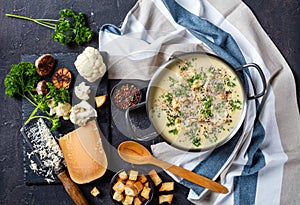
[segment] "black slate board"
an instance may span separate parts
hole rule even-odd
[[[51,81],[51,77],[54,71],[59,68],[66,67],[71,71],[73,79],[70,88],[72,103],[70,104],[74,105],[80,102],[73,93],[73,87],[83,81],[87,83],[86,84],[91,86],[92,91],[90,95],[89,103],[93,106],[95,105],[94,96],[108,94],[108,76],[107,72],[99,81],[96,81],[96,83],[90,84],[79,75],[74,65],[74,63],[79,53],[55,53],[51,54],[57,61],[55,69],[47,76],[44,78],[48,81]],[[30,160],[26,154],[32,151],[30,147],[25,140],[23,140],[24,166],[24,180],[27,185],[49,184],[44,177],[37,174],[33,172],[29,166],[30,164]],[[109,100],[106,100],[105,104],[100,107],[101,108],[96,108],[98,117],[97,118],[98,124],[103,134],[104,139],[102,139],[105,149],[110,139],[109,129],[110,125],[110,109]],[[52,133],[58,138],[63,135],[77,128],[69,121],[61,120],[62,126],[56,131]],[[28,118],[34,108],[26,99],[22,99],[22,113],[23,123]],[[34,63],[35,61],[40,55],[32,54],[34,55],[22,55],[20,59],[24,62],[30,62]],[[60,184],[59,179],[55,177],[55,181],[50,184]]]

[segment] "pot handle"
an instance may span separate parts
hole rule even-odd
[[[142,102],[140,103],[135,105],[128,108],[125,113],[125,117],[127,128],[127,130],[133,139],[141,141],[146,141],[151,140],[158,136],[159,135],[156,131],[152,124],[147,128],[145,129],[141,129],[133,125],[133,124],[130,118],[130,112],[141,107],[146,106],[146,102]]]
[[[242,66],[237,68],[236,71],[240,71],[246,68],[255,68],[258,72],[260,76],[262,82],[263,88],[261,92],[257,94],[256,93],[252,96],[248,96],[248,98],[249,100],[256,99],[263,96],[266,92],[267,85],[265,77],[262,70],[257,64],[253,63],[249,63],[247,64],[246,64]]]

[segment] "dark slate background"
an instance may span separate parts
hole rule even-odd
[[[88,0],[84,1],[74,0],[28,0],[30,1],[15,0],[7,1],[1,0],[0,6],[0,113],[0,204],[10,205],[17,204],[74,204],[68,196],[61,185],[38,185],[28,186],[24,183],[23,170],[23,160],[22,137],[19,131],[21,124],[22,112],[20,99],[11,99],[4,95],[4,87],[3,83],[5,76],[10,69],[11,64],[15,64],[20,62],[21,55],[47,53],[81,53],[86,46],[98,47],[98,37],[97,32],[99,27],[106,23],[111,23],[120,26],[129,9],[135,4],[136,0]],[[254,1],[246,0],[245,2],[253,11],[269,36],[277,46],[291,67],[295,76],[297,86],[298,102],[300,94],[300,37],[299,33],[300,23],[300,4],[299,0],[268,0]],[[37,25],[31,22],[5,17],[5,13],[14,13],[31,17],[50,18],[58,18],[58,9],[71,8],[77,11],[81,11],[87,15],[90,27],[95,31],[95,36],[93,40],[90,44],[82,46],[64,46],[51,40],[51,35],[52,31]],[[113,173],[107,172],[103,179],[89,185],[80,186],[91,204],[112,204],[107,190],[110,178]],[[189,204],[186,200],[187,190],[176,184],[176,199],[173,204]],[[90,196],[88,192],[94,186],[100,187],[102,193],[100,197],[94,198]],[[116,131],[112,131],[112,138],[116,137],[120,134]],[[163,176],[167,180],[169,176]],[[153,204],[158,203],[155,200]]]

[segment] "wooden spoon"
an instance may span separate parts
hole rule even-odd
[[[131,141],[127,141],[120,144],[118,148],[118,152],[121,158],[126,161],[130,163],[137,164],[150,164],[155,165],[164,169],[168,171],[189,181],[199,185],[216,192],[223,193],[228,193],[228,189],[222,185],[212,180],[180,167],[160,160],[152,156],[150,152],[145,147],[138,143]]]

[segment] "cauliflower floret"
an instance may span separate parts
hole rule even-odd
[[[97,113],[95,109],[86,101],[81,101],[80,103],[72,107],[70,117],[71,122],[74,124],[81,126],[85,126],[89,119],[94,118],[92,117],[97,117]]]
[[[48,107],[50,108],[50,115],[56,114],[55,113],[51,113],[51,111],[54,111],[52,110],[55,106],[55,102],[54,99],[50,99],[48,102]]]
[[[88,81],[90,82],[94,82],[105,74],[106,70],[106,66],[103,61],[103,59],[98,50],[92,47],[88,47],[79,55],[78,55],[76,60],[74,64],[80,75]]]
[[[87,100],[89,99],[89,95],[91,91],[90,88],[90,86],[88,86],[84,83],[86,82],[83,82],[81,83],[77,86],[75,88],[75,94],[79,99],[83,100]]]
[[[55,106],[55,101],[52,99],[51,99],[48,104],[48,106],[50,109],[50,115],[54,115],[55,114],[59,117],[63,117],[64,120],[69,120],[70,116],[70,112],[72,107],[71,106],[69,103],[63,103],[59,102],[57,106]]]
[[[63,117],[64,120],[69,120],[70,116],[70,112],[72,107],[69,103],[58,103],[58,106],[56,108],[56,115],[60,117]]]

